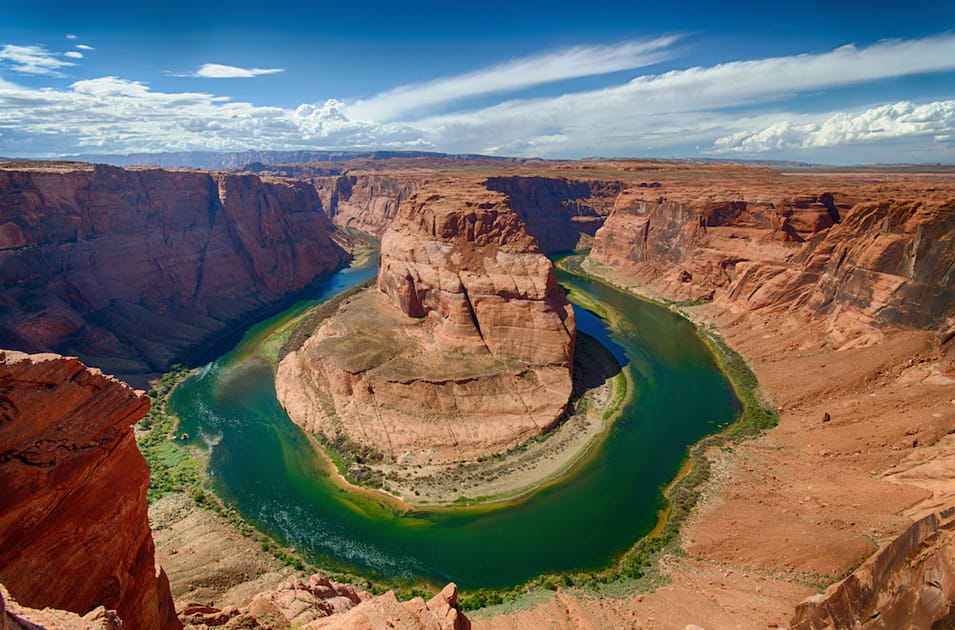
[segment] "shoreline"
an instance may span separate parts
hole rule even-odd
[[[545,435],[532,439],[509,451],[477,461],[460,464],[423,466],[414,468],[385,464],[368,465],[371,469],[381,473],[388,488],[374,488],[354,483],[345,474],[340,456],[330,450],[313,434],[305,432],[319,457],[337,486],[345,491],[385,500],[399,507],[401,511],[478,508],[518,502],[541,489],[559,481],[595,456],[613,424],[636,390],[628,373],[620,369],[612,355],[595,340],[587,337],[584,344],[591,359],[604,362],[600,369],[617,371],[599,386],[582,392],[576,402],[576,409]],[[405,478],[397,478],[398,474],[413,475]]]

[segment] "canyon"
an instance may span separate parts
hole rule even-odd
[[[0,269],[4,291],[0,336],[6,348],[68,351],[119,375],[146,375],[240,319],[301,289],[347,260],[331,237],[336,225],[367,230],[383,238],[382,275],[376,304],[433,327],[426,343],[458,350],[480,348],[484,326],[469,326],[462,291],[433,291],[466,283],[444,281],[452,266],[471,257],[464,245],[437,239],[437,225],[453,225],[455,234],[469,233],[459,205],[476,204],[493,216],[475,236],[526,244],[533,236],[545,253],[593,243],[583,269],[625,289],[662,300],[720,335],[746,359],[779,415],[779,425],[757,438],[706,453],[711,472],[693,516],[681,531],[682,554],[666,555],[658,568],[667,583],[650,592],[603,599],[563,586],[543,601],[506,614],[471,614],[474,628],[560,627],[664,628],[781,627],[890,627],[905,611],[920,610],[918,627],[945,627],[952,615],[951,509],[954,505],[955,316],[955,187],[950,174],[909,172],[783,173],[764,168],[638,161],[456,165],[404,158],[399,163],[344,162],[340,171],[281,179],[274,164],[254,176],[69,165],[0,169]],[[570,343],[512,343],[532,361],[560,359]],[[21,605],[67,607],[65,602],[38,603],[0,577]],[[36,397],[70,378],[28,379]],[[138,568],[145,588],[161,590],[162,578]],[[70,457],[91,457],[102,445],[96,439]],[[457,247],[461,257],[420,255]],[[458,195],[454,213],[441,209]],[[120,595],[101,603],[119,607]],[[180,195],[192,200],[176,210]]]
[[[172,364],[205,355],[235,335],[235,328],[263,316],[268,309],[344,265],[348,254],[330,238],[333,231],[314,188],[303,183],[261,179],[255,176],[163,171],[155,169],[127,170],[108,166],[66,163],[26,166],[14,162],[13,168],[0,168],[0,283],[4,288],[0,302],[0,336],[5,347],[31,352],[53,352],[76,355],[86,362],[143,387],[149,375],[166,370]]]

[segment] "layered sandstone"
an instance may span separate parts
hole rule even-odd
[[[500,192],[507,196],[510,205],[527,226],[528,231],[536,238],[544,252],[569,251],[588,244],[611,210],[617,196],[625,186],[619,181],[585,180],[560,177],[530,176],[491,176],[484,183],[489,190]]]
[[[838,194],[823,193],[768,201],[744,197],[731,200],[687,199],[685,193],[675,193],[672,199],[659,190],[633,188],[621,194],[609,219],[597,233],[591,258],[613,266],[633,278],[647,282],[671,298],[687,300],[716,300],[740,309],[826,319],[830,335],[836,346],[870,337],[876,329],[896,325],[937,329],[955,306],[955,197],[901,199],[840,204]]]
[[[32,355],[0,350],[0,502],[0,580],[21,604],[34,608],[51,607],[85,614],[98,606],[116,610],[128,628],[148,630],[174,630],[181,627],[175,615],[166,577],[154,562],[154,549],[147,516],[146,492],[150,472],[136,446],[131,425],[145,415],[150,402],[144,394],[73,359],[49,354]]]
[[[823,630],[827,628],[859,628],[863,630],[886,630],[928,628],[948,628],[955,625],[955,507],[946,511],[929,515],[912,524],[905,532],[874,555],[846,579],[831,587],[823,594],[812,596],[798,606],[790,624],[791,630]]]
[[[340,267],[348,255],[329,238],[333,229],[313,188],[303,182],[264,181],[255,176],[125,169],[77,164],[57,164],[19,170],[0,168],[0,345],[27,351],[53,351],[77,355],[86,362],[120,375],[139,375],[162,370],[202,345],[229,333],[231,327]]]
[[[473,186],[439,192],[436,188],[419,191],[405,205],[383,238],[377,292],[366,293],[343,305],[337,316],[324,323],[301,350],[286,357],[277,371],[277,393],[295,423],[333,440],[341,437],[381,450],[403,462],[443,463],[473,459],[508,449],[553,427],[565,410],[572,390],[571,371],[575,334],[573,311],[557,284],[551,264],[501,195]]]
[[[412,175],[399,173],[361,173],[353,174],[347,172],[339,176],[329,177],[314,177],[309,179],[318,191],[328,215],[336,225],[358,229],[380,237],[397,215],[400,205],[420,186],[420,182]]]

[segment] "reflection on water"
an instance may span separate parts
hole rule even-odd
[[[178,389],[170,403],[183,419],[182,429],[212,449],[211,466],[218,492],[245,517],[325,565],[370,573],[376,577],[441,583],[453,579],[462,588],[509,586],[546,572],[604,568],[653,526],[660,503],[659,489],[675,475],[688,445],[735,418],[739,404],[692,325],[665,309],[641,301],[605,285],[559,273],[559,280],[590,296],[615,314],[613,330],[591,313],[576,308],[578,327],[606,345],[637,384],[637,391],[594,459],[569,477],[512,506],[394,513],[387,501],[365,493],[344,492],[334,485],[310,441],[288,418],[276,401],[270,365],[255,350],[277,325],[290,320],[316,301],[327,299],[375,274],[375,264],[340,273],[308,304],[300,304],[250,330],[238,347],[198,372]]]

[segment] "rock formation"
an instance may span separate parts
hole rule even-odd
[[[0,347],[74,354],[90,364],[119,375],[140,375],[165,369],[201,344],[229,332],[229,327],[252,316],[341,266],[348,255],[330,239],[331,226],[312,187],[302,182],[264,181],[257,177],[154,170],[134,170],[77,164],[55,164],[16,170],[0,170]]]
[[[144,394],[73,359],[48,354],[32,355],[0,350],[0,489],[0,580],[20,603],[33,608],[52,607],[85,614],[98,606],[116,610],[128,628],[147,630],[175,630],[182,627],[175,615],[166,577],[154,562],[154,548],[147,516],[146,491],[149,481],[148,469],[136,445],[131,425],[145,415],[150,402]]]
[[[610,217],[596,235],[591,257],[653,286],[675,299],[720,301],[748,311],[791,312],[827,319],[836,346],[870,334],[873,327],[901,325],[923,328],[938,328],[955,305],[955,200],[865,202],[846,206],[831,194],[780,199],[772,202],[739,198],[731,201],[693,200],[677,192],[672,200],[660,191],[632,188],[621,194]]]
[[[99,607],[82,616],[67,611],[52,609],[37,610],[19,605],[0,583],[0,630],[125,630],[125,626],[114,611]]]
[[[899,630],[928,628],[939,629],[955,627],[955,507],[943,512],[929,515],[916,522],[901,535],[883,548],[844,580],[832,586],[823,594],[812,596],[798,606],[790,624],[791,630],[823,630],[829,628],[858,628],[862,630]]]
[[[506,194],[510,205],[527,226],[528,231],[535,237],[545,252],[569,251],[588,243],[611,210],[617,196],[624,187],[620,181],[578,180],[556,177],[497,176],[488,178],[485,184],[488,189]]]
[[[442,591],[426,602],[420,597],[402,602],[397,601],[393,590],[377,596],[355,590],[352,586],[335,583],[320,575],[313,575],[307,580],[292,580],[279,585],[276,589],[258,594],[250,602],[247,610],[243,612],[233,607],[218,608],[200,604],[186,604],[182,614],[187,623],[186,629],[216,627],[226,630],[285,630],[299,627],[303,630],[343,630],[357,628],[372,630],[395,628],[403,630],[468,630],[471,623],[458,606],[456,584],[448,584]]]
[[[420,184],[412,175],[398,173],[347,173],[336,177],[314,177],[310,179],[318,192],[328,215],[336,225],[356,228],[380,237],[397,215],[401,203],[410,196]]]
[[[449,462],[465,460],[503,451],[551,428],[561,417],[571,393],[571,368],[575,335],[574,313],[556,282],[552,266],[501,195],[472,186],[450,190],[424,189],[403,204],[398,217],[383,237],[377,293],[366,293],[345,304],[299,351],[284,359],[277,373],[278,397],[295,422],[330,439],[344,437],[407,461]]]

